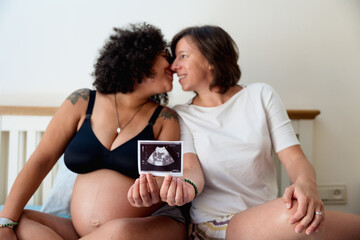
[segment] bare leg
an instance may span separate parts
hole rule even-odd
[[[19,221],[19,226],[15,230],[18,240],[31,240],[35,239],[39,240],[46,239],[58,240],[65,239],[78,239],[78,235],[73,227],[71,220],[64,218],[36,211],[28,210],[24,210],[21,217]]]
[[[12,229],[8,228],[3,228],[1,229],[0,230],[0,239],[13,240],[17,240],[17,239],[16,235]]]
[[[296,224],[291,225],[288,222],[289,217],[296,211],[297,205],[296,201],[294,201],[294,206],[288,210],[285,206],[282,199],[278,199],[256,206],[237,214],[231,219],[226,232],[226,239],[230,240],[234,239],[238,240],[246,239],[244,240],[253,239],[281,240],[304,239],[322,239],[322,230],[315,232],[308,236],[304,232],[300,233],[295,233],[295,228]]]
[[[168,217],[162,216],[149,216],[151,217],[139,218],[128,218],[116,219],[109,222],[100,227],[96,230],[90,234],[80,239],[83,240],[96,240],[100,239],[131,240],[149,239],[166,240],[170,239],[175,240],[186,240],[186,232],[185,225],[172,219]]]
[[[275,239],[279,240],[284,239],[288,240],[295,239],[306,239],[343,240],[351,240],[360,239],[360,216],[352,214],[332,211],[325,211],[323,216],[325,219],[319,233],[313,233],[309,236],[305,235],[303,231],[301,234],[295,233],[295,224],[291,226],[288,222],[289,217],[296,209],[296,201],[294,201],[295,205],[292,209],[287,210],[284,205],[282,199],[277,199],[267,203],[257,206],[237,214],[232,218],[229,224],[226,235],[227,239]]]
[[[360,239],[360,216],[352,214],[340,212],[330,211],[326,211],[326,218],[324,228],[324,240],[351,240]]]

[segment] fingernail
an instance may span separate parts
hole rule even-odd
[[[306,235],[309,235],[313,232],[311,230],[307,230],[306,233]]]
[[[286,203],[286,207],[289,209],[291,206],[291,204],[290,203]]]

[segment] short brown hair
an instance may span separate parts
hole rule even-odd
[[[185,28],[174,36],[171,43],[171,49],[173,54],[175,54],[175,49],[178,42],[182,37],[188,36],[192,39],[203,55],[213,67],[214,79],[210,85],[210,89],[218,87],[220,93],[224,93],[231,87],[236,85],[240,79],[241,75],[240,67],[237,62],[239,57],[238,48],[236,44],[229,34],[221,28],[217,26],[206,25],[204,26],[198,26]]]

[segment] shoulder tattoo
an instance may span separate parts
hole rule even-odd
[[[174,118],[177,122],[178,120],[178,116],[176,112],[170,108],[168,107],[164,107],[160,114],[160,116],[164,118],[165,120]]]
[[[68,96],[67,100],[72,101],[70,102],[74,105],[78,102],[79,98],[81,98],[86,101],[88,100],[90,91],[88,90],[90,89],[79,89]]]

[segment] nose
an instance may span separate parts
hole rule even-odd
[[[171,70],[175,72],[179,69],[179,65],[177,59],[175,58],[170,67]]]

